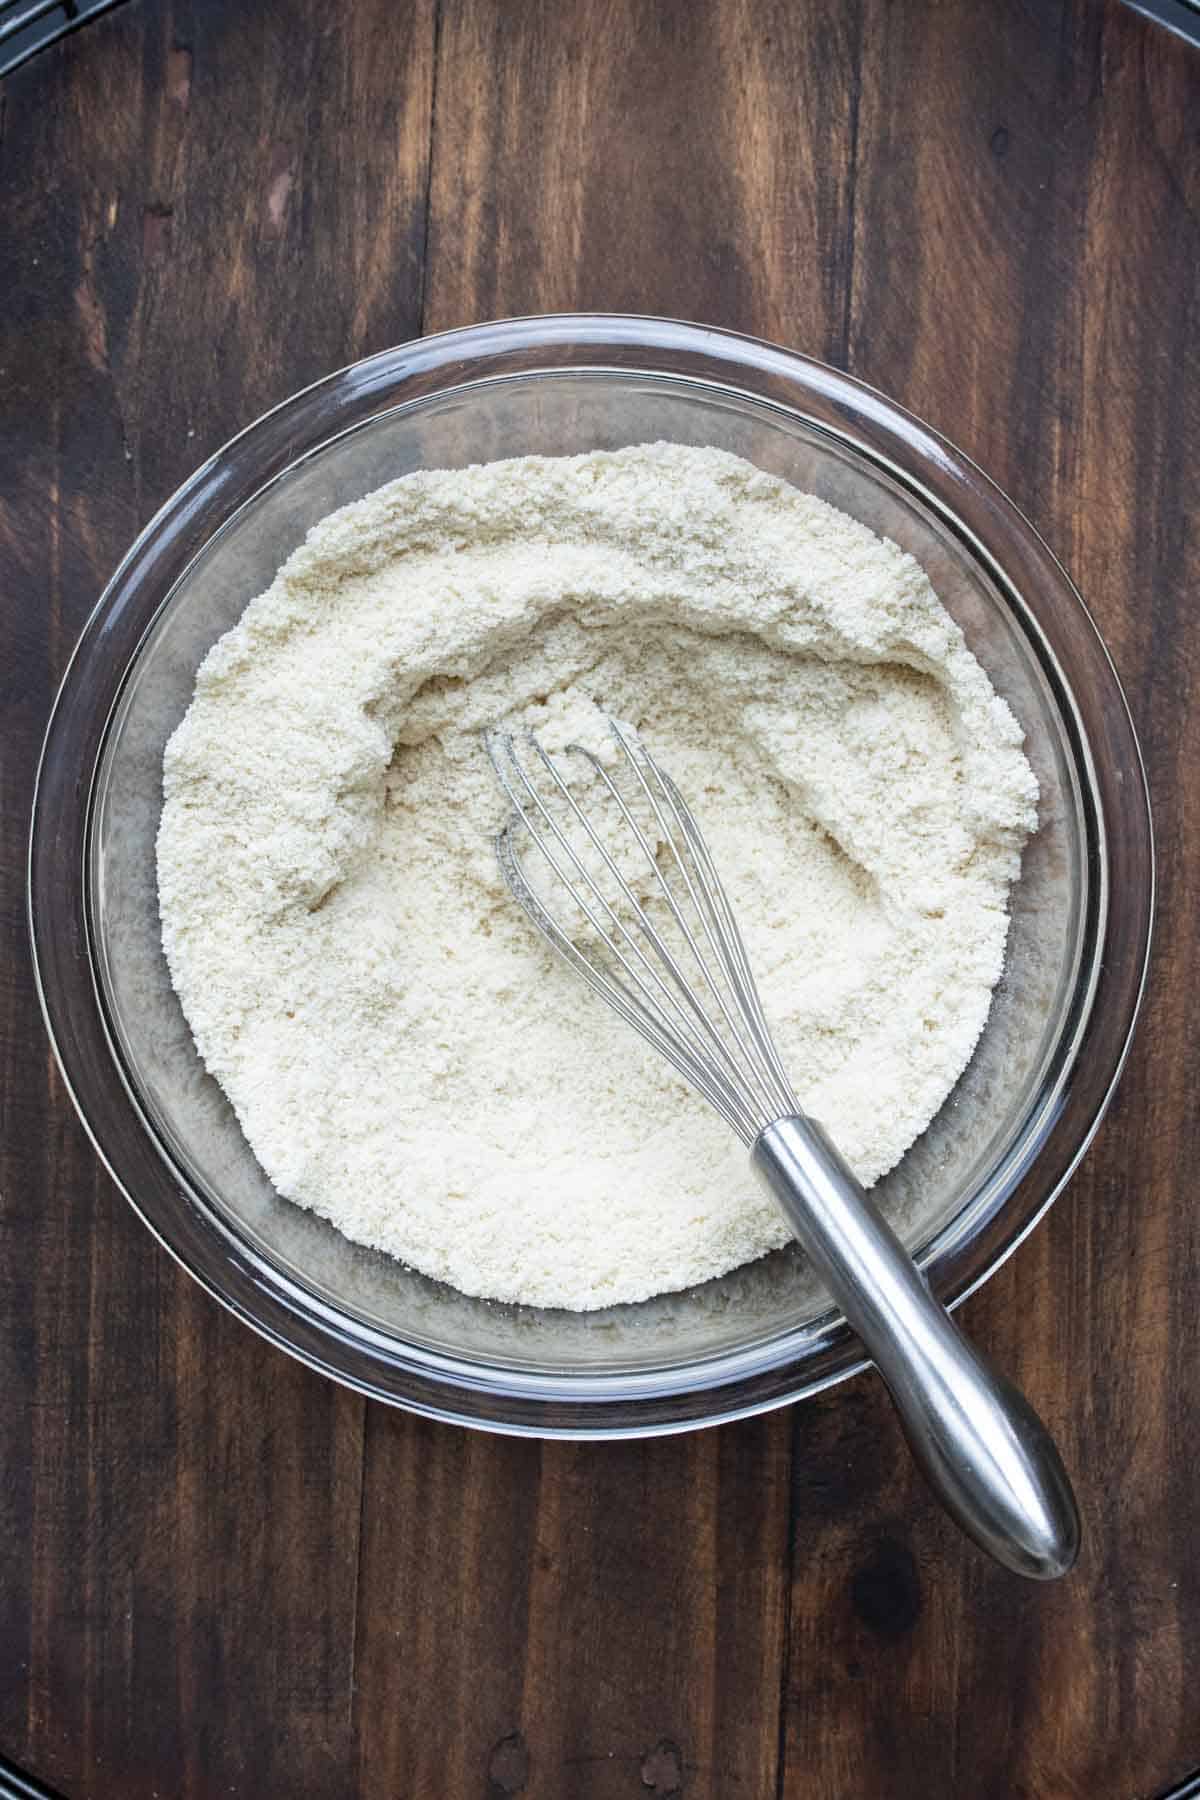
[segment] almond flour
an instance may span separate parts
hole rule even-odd
[[[158,865],[164,950],[200,1055],[231,1101],[251,1147],[280,1193],[339,1229],[475,1296],[584,1310],[692,1285],[779,1246],[788,1234],[725,1125],[544,946],[503,888],[491,842],[505,812],[479,739],[499,719],[533,726],[548,747],[605,742],[601,715],[612,712],[642,731],[696,809],[733,902],[775,1034],[799,1095],[869,1184],[891,1167],[934,1116],[972,1055],[1003,963],[1009,889],[1036,818],[1036,786],[1017,726],[913,559],[840,512],[723,452],[661,444],[573,458],[527,459],[407,476],[323,520],[201,665],[191,707],[166,750]]]

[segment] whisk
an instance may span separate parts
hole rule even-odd
[[[1071,1487],[1055,1446],[1027,1400],[968,1344],[823,1129],[802,1111],[773,1041],[737,923],[696,818],[675,784],[630,726],[608,721],[618,752],[612,770],[589,750],[571,745],[564,760],[552,757],[531,733],[486,732],[486,749],[514,811],[495,842],[507,886],[539,931],[599,996],[679,1071],[750,1149],[750,1161],[884,1378],[916,1460],[947,1510],[969,1536],[1007,1568],[1045,1580],[1066,1573],[1078,1554],[1079,1522]],[[532,876],[522,853],[536,852]]]

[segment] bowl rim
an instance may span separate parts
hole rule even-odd
[[[217,532],[290,466],[385,412],[482,383],[561,373],[656,376],[718,389],[782,408],[885,472],[969,548],[1025,628],[1072,732],[1096,804],[1091,889],[1099,912],[1087,991],[1057,1042],[1072,1048],[1016,1181],[953,1252],[924,1256],[935,1292],[956,1307],[1010,1256],[1052,1204],[1089,1146],[1124,1066],[1144,986],[1153,915],[1154,859],[1148,787],[1132,720],[1111,659],[1077,590],[1034,528],[977,466],[909,413],[851,376],[766,340],[676,320],[591,312],[485,322],[402,344],[322,377],[253,421],[204,462],[153,515],[106,584],[72,652],[49,718],[36,778],[30,836],[27,900],[36,985],[46,1027],[70,1097],[106,1169],[157,1240],[214,1297],[270,1341],[351,1388],[434,1417],[520,1434],[577,1437],[647,1435],[745,1416],[818,1391],[864,1366],[860,1345],[832,1312],[798,1364],[785,1332],[766,1340],[776,1351],[751,1358],[702,1358],[684,1366],[697,1372],[665,1389],[644,1375],[610,1376],[579,1391],[582,1378],[514,1380],[513,1371],[420,1352],[415,1366],[387,1333],[369,1333],[259,1256],[180,1179],[132,1087],[107,1019],[91,934],[87,870],[97,778],[111,725],[144,637],[193,562]],[[1095,1022],[1101,990],[1117,1013],[1097,1045],[1083,1093],[1067,1091]],[[69,945],[50,929],[45,901],[64,878],[72,875]],[[108,658],[115,624],[128,612],[137,638],[119,666]],[[58,753],[80,717],[95,753],[80,764]],[[231,510],[232,464],[249,451],[256,463]],[[1082,661],[1087,681],[1068,682],[1055,635]],[[1094,715],[1109,757],[1095,759],[1080,700]],[[135,1155],[129,1120],[153,1145],[157,1160]],[[90,981],[64,982],[64,959],[85,963]],[[130,1118],[112,1122],[115,1072]],[[105,671],[107,706],[95,696],[98,669]],[[988,545],[994,535],[1006,546],[1007,567]],[[318,432],[297,451],[297,429]],[[975,1196],[948,1225],[961,1228]],[[1054,606],[1032,603],[1045,590]],[[129,611],[141,597],[140,625]]]

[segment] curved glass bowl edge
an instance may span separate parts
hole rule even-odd
[[[39,997],[50,1038],[71,1098],[105,1167],[145,1223],[173,1257],[213,1295],[260,1334],[313,1367],[366,1394],[393,1401],[429,1416],[513,1433],[580,1437],[641,1435],[679,1430],[756,1413],[819,1390],[865,1366],[847,1330],[831,1315],[804,1328],[795,1341],[775,1338],[769,1355],[749,1359],[741,1353],[696,1361],[688,1381],[665,1394],[654,1389],[655,1376],[624,1376],[611,1388],[601,1379],[590,1385],[586,1400],[576,1388],[566,1394],[554,1383],[527,1379],[521,1386],[534,1413],[528,1417],[512,1392],[510,1369],[497,1384],[424,1352],[416,1368],[390,1355],[393,1375],[410,1375],[420,1385],[439,1384],[439,1395],[385,1388],[322,1354],[297,1326],[313,1326],[354,1355],[362,1355],[364,1333],[344,1334],[335,1315],[306,1290],[291,1296],[278,1268],[255,1269],[256,1257],[218,1220],[209,1217],[207,1225],[225,1239],[225,1255],[250,1262],[242,1273],[261,1303],[266,1298],[283,1313],[274,1323],[255,1313],[245,1297],[220,1286],[163,1233],[113,1163],[89,1117],[87,1107],[74,1082],[42,976],[35,900],[39,818],[46,805],[45,786],[47,757],[62,703],[86,642],[141,557],[168,527],[186,522],[190,499],[202,497],[205,482],[217,479],[229,446],[205,463],[147,525],[108,584],[82,634],[52,711],[37,779],[30,850],[30,928]],[[960,1304],[1018,1247],[1051,1205],[1089,1146],[1125,1061],[1144,982],[1153,879],[1151,858],[1146,930],[1138,986],[1129,1025],[1105,1091],[1070,1160],[1035,1206],[1012,1221],[1006,1235],[946,1298],[950,1305]],[[791,379],[818,369],[824,390],[867,399],[891,428],[908,418],[902,411],[853,380],[790,352],[706,327],[688,327],[674,321],[617,320],[632,333],[649,333],[662,322],[684,350],[710,351],[714,344],[767,352],[785,365],[779,372]],[[386,353],[315,384],[245,429],[231,445],[349,375],[364,379],[367,371],[385,365],[396,371],[397,360],[419,351],[426,357],[440,345],[480,350],[480,339],[521,326],[535,330],[541,343],[548,327],[573,335],[577,326],[591,325],[612,335],[613,319],[594,314],[581,321],[567,314],[556,319],[506,322],[498,326],[475,327]],[[990,1223],[1004,1210],[1057,1117],[1062,1092],[1086,1028],[1099,977],[1104,917],[1084,996],[1076,995],[1076,1014],[1058,1081],[1044,1099],[1021,1166],[1010,1171],[1005,1194],[991,1203]],[[906,488],[918,494],[954,532],[966,538],[1007,597],[1028,617],[1021,598],[989,552],[941,497],[923,486],[908,469],[890,462],[850,433],[835,432],[855,450],[884,466]],[[1095,644],[1106,661],[1139,773],[1146,837],[1149,845],[1148,795],[1135,734],[1110,658],[1092,624]],[[128,1084],[108,1028],[91,961],[94,994],[117,1071],[144,1129],[150,1130],[137,1097]],[[1090,747],[1069,683],[1055,663],[1056,687],[1066,696],[1085,759],[1090,766]],[[1090,624],[1090,617],[1065,574],[1027,521],[1020,521]],[[1100,838],[1098,902],[1106,912],[1108,858],[1104,851],[1104,817],[1097,807],[1095,823]],[[938,442],[944,468],[965,467],[990,489],[991,485],[963,456]],[[962,1235],[985,1196],[977,1194],[947,1230]],[[787,1381],[788,1366],[802,1350],[810,1364],[804,1379]],[[179,1171],[168,1162],[181,1201],[197,1208],[202,1202],[179,1181]],[[637,340],[661,354],[666,347],[651,336],[637,335]],[[488,1400],[500,1400],[510,1416],[501,1419],[488,1407]],[[731,388],[761,402],[764,395],[721,381]],[[612,1405],[628,1415],[617,1422],[604,1416]],[[926,1261],[937,1254],[937,1239],[922,1252]],[[168,595],[190,562],[190,557],[167,587]],[[1046,648],[1045,637],[1035,626],[1034,643]],[[926,443],[930,441],[928,428],[913,420]],[[770,1391],[750,1391],[765,1377]],[[829,422],[811,418],[820,430],[830,430]],[[1011,504],[999,496],[1003,506],[1020,520]],[[656,1416],[665,1403],[674,1416]],[[120,683],[109,713],[120,704]],[[629,375],[630,369],[616,365],[613,372]],[[788,409],[809,419],[801,406]],[[86,853],[87,829],[80,848]]]

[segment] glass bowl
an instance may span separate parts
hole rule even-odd
[[[830,501],[914,553],[1023,728],[1041,788],[1040,824],[1015,891],[1007,968],[975,1057],[933,1124],[876,1193],[942,1299],[954,1305],[998,1267],[1047,1208],[1085,1150],[1120,1071],[1142,988],[1152,914],[1152,843],[1145,781],[1133,728],[1111,663],[1074,587],[1028,523],[973,465],[911,416],[845,375],[764,342],[671,321],[588,314],[502,322],[427,338],[344,369],[276,408],[201,467],[146,527],[99,600],[67,671],[47,732],[34,807],[29,892],[34,955],[48,1028],[69,1089],[103,1160],[139,1214],[181,1264],[240,1318],[305,1362],[367,1394],[441,1418],[513,1432],[584,1436],[676,1430],[775,1406],[822,1388],[861,1367],[862,1351],[794,1248],[687,1291],[584,1315],[475,1301],[360,1246],[278,1197],[252,1157],[226,1100],[200,1064],[167,974],[159,940],[154,861],[163,745],[189,703],[197,664],[317,519],[402,473],[529,453],[562,454],[664,439],[722,447]]]

